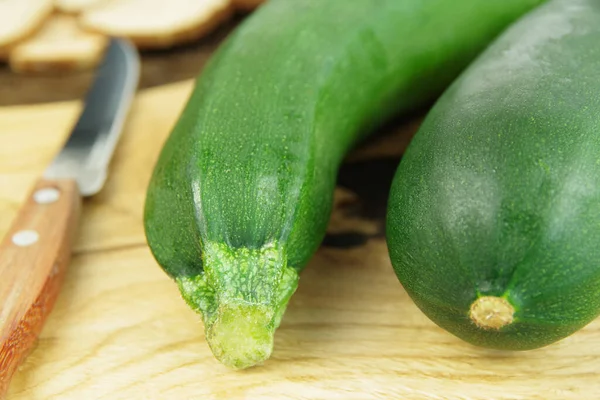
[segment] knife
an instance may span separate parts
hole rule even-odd
[[[78,223],[82,198],[94,195],[101,189],[105,181],[110,160],[120,135],[138,85],[140,65],[137,50],[126,40],[114,38],[110,40],[91,87],[85,98],[83,110],[64,146],[34,186],[0,246],[0,398],[5,398],[10,380],[17,368],[31,350],[56,299],[71,255],[71,248]]]

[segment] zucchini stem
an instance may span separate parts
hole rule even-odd
[[[267,306],[252,304],[224,304],[219,307],[215,321],[207,326],[206,333],[207,340],[215,357],[226,365],[235,369],[247,368],[262,362],[269,358],[272,352],[275,327],[273,325],[274,310]]]
[[[504,298],[493,296],[483,296],[474,301],[471,305],[469,315],[472,322],[482,329],[491,330],[498,330],[512,323],[514,319],[515,308]]]
[[[285,254],[275,242],[257,249],[241,248],[233,248],[221,243],[208,243],[203,246],[204,273],[198,276],[177,278],[178,286],[183,297],[190,307],[201,314],[204,322],[206,339],[215,357],[223,364],[234,369],[242,369],[256,365],[268,359],[272,353],[275,331],[279,326],[288,301],[297,288],[299,276],[296,270],[287,266]]]

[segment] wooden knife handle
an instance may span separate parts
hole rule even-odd
[[[19,365],[32,349],[45,321],[55,302],[70,259],[72,242],[79,218],[81,199],[76,182],[72,180],[49,180],[41,179],[36,184],[0,246],[0,400],[6,396],[10,380]]]

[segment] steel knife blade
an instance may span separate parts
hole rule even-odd
[[[139,56],[135,47],[125,39],[111,38],[92,84],[85,98],[83,109],[64,146],[34,186],[0,246],[0,399],[5,396],[11,379],[18,366],[31,350],[56,299],[70,259],[72,242],[78,225],[81,197],[94,195],[101,189],[105,181],[110,160],[120,135],[138,85],[140,66]]]
[[[139,62],[137,51],[129,43],[119,39],[113,39],[109,45],[103,62],[98,69],[96,77],[85,99],[85,107],[65,145],[45,172],[44,177],[51,179],[73,178],[77,181],[80,192],[83,196],[93,195],[99,191],[104,183],[110,158],[120,135],[130,103],[137,87],[139,76]]]

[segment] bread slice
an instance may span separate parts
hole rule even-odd
[[[236,9],[243,11],[249,11],[253,10],[268,0],[233,0],[233,3]]]
[[[53,0],[0,0],[0,55],[6,55],[12,46],[18,42],[35,33],[52,12],[53,8]]]
[[[231,16],[233,10],[230,0],[111,0],[81,13],[81,23],[85,28],[93,31],[102,32],[112,36],[127,37],[140,48],[163,48],[195,40],[207,34]]]
[[[101,34],[86,32],[79,27],[75,16],[54,14],[35,35],[14,47],[9,55],[9,64],[12,70],[23,73],[38,72],[49,72],[81,70],[91,68],[97,65],[101,59],[108,43],[108,37]]]
[[[96,6],[103,2],[108,0],[54,0],[56,8],[61,11],[67,13],[77,13],[89,8]]]

